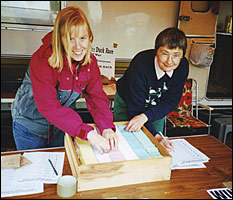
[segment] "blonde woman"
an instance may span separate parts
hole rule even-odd
[[[72,136],[77,136],[82,139],[87,140],[102,153],[110,151],[110,149],[117,147],[118,140],[113,122],[113,115],[109,107],[109,102],[106,95],[103,90],[99,68],[95,56],[90,52],[93,35],[87,19],[84,13],[78,7],[67,7],[59,12],[55,21],[54,30],[46,35],[42,40],[43,44],[40,47],[32,56],[29,66],[22,84],[18,90],[11,109],[13,121],[13,133],[16,145],[18,150],[32,149],[59,146],[64,146],[64,131]],[[79,115],[73,110],[76,100],[82,96],[85,98],[87,107],[91,114],[98,129],[100,134],[97,134],[92,127],[84,123]]]

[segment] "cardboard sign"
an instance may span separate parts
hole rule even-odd
[[[97,60],[99,68],[100,68],[101,75],[102,75],[106,76],[110,81],[112,77],[115,77],[115,49],[112,47],[114,46],[98,44],[94,44],[92,45],[92,49],[91,51],[95,56]]]

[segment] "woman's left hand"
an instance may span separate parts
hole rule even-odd
[[[103,129],[102,136],[106,138],[109,143],[110,147],[111,150],[115,148],[117,148],[118,144],[118,141],[119,139],[116,133],[111,129],[105,129],[104,131]]]
[[[140,130],[142,127],[148,120],[147,116],[143,113],[141,114],[136,116],[131,119],[125,128],[126,131],[132,132],[136,132],[140,131]]]

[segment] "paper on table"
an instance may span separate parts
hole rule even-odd
[[[207,190],[207,193],[214,199],[232,199],[232,189],[226,188],[214,188],[216,189],[211,189]]]
[[[9,197],[22,195],[26,195],[40,193],[44,192],[43,182],[38,181],[22,182],[10,181],[9,183],[9,176],[7,176],[1,175],[1,197]],[[13,170],[12,168],[11,170]],[[2,174],[4,174],[3,172]]]
[[[57,183],[57,180],[62,174],[64,162],[64,158],[65,152],[28,152],[23,155],[32,162],[30,165],[26,165],[17,169],[9,168],[11,169],[1,169],[1,196],[11,196],[31,194],[43,192],[43,183]],[[48,160],[49,158],[51,160],[57,172],[59,173],[57,177]]]
[[[9,155],[1,156],[1,169],[6,168],[16,168],[20,167],[20,162],[21,154],[12,154],[14,155]]]
[[[174,139],[170,141],[172,141],[174,146],[173,151],[171,151],[169,152],[173,158],[172,160],[171,169],[178,169],[197,168],[204,168],[205,166],[203,163],[210,161],[208,157],[193,146],[184,139]]]
[[[202,163],[193,163],[184,165],[180,165],[174,162],[172,162],[171,169],[189,169],[202,168],[206,168],[206,166]]]
[[[63,169],[65,152],[37,152],[29,153],[31,152],[27,152],[23,154],[25,155],[24,156],[29,159],[32,163],[31,165],[28,165],[28,172],[24,171],[24,172],[32,174],[29,177],[30,180],[33,177],[37,179],[42,181],[44,183],[57,183],[57,180],[62,174]],[[48,160],[49,158],[52,162],[58,174],[58,175],[55,174],[53,169],[51,165]]]

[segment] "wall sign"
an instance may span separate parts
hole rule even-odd
[[[114,46],[98,44],[94,44],[93,43],[91,52],[96,56],[99,68],[100,68],[101,75],[102,75],[106,76],[110,81],[113,76],[114,79],[115,75],[115,49],[112,47]]]

